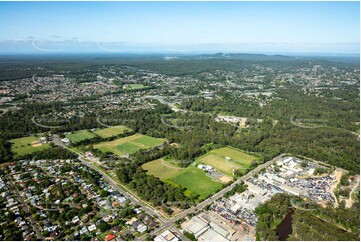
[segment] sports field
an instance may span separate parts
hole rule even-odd
[[[120,125],[116,126],[110,127],[102,129],[100,129],[93,132],[103,138],[107,138],[119,135],[119,134],[123,134],[123,133],[132,131],[133,130],[125,126]]]
[[[197,194],[199,194],[201,199],[203,199],[215,193],[222,188],[222,184],[213,180],[209,177],[200,169],[191,165],[186,169],[181,172],[177,175],[169,179],[170,181],[180,185]]]
[[[99,150],[103,152],[110,152],[114,154],[119,156],[123,155],[132,154],[141,149],[149,149],[162,144],[165,140],[166,139],[156,138],[140,134],[135,134],[130,136],[122,138],[117,139],[109,142],[102,142],[98,144],[94,145],[94,148]]]
[[[196,161],[209,165],[221,172],[227,175],[232,176],[234,170],[240,169],[241,171],[245,170],[250,167],[253,161],[258,161],[258,158],[254,156],[245,153],[240,150],[236,149],[232,147],[224,147],[219,149],[213,150],[202,156],[196,159]]]
[[[96,137],[96,135],[86,130],[81,130],[73,132],[67,134],[66,137],[67,138],[73,143],[77,143],[84,140],[90,139]]]
[[[176,167],[178,166],[173,165],[167,161],[166,161],[162,158],[155,160],[149,162],[142,165],[142,168],[147,171],[148,174],[157,177],[163,181],[164,181],[178,174],[184,170],[184,168]]]
[[[149,86],[145,86],[142,84],[128,84],[124,86],[124,89],[130,90],[134,90],[146,88]]]
[[[171,162],[164,158],[161,158],[156,160],[151,161],[142,165],[142,168],[147,171],[147,174],[157,177],[164,182],[177,186],[179,185],[186,188],[185,194],[189,195],[190,194],[194,193],[199,195],[201,200],[213,194],[222,188],[222,183],[214,181],[214,180],[206,175],[204,171],[192,165],[186,168],[181,168],[175,165]]]
[[[10,140],[12,152],[18,157],[28,154],[51,147],[47,144],[43,144],[39,142],[38,142],[40,137],[32,136],[28,136],[30,137],[26,137],[15,139]]]

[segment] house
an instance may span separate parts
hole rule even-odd
[[[145,232],[147,230],[147,226],[142,222],[139,220],[135,221],[132,225],[133,229],[139,232],[140,233]]]
[[[83,227],[79,232],[80,236],[81,235],[88,232],[88,229],[85,227]]]
[[[105,240],[107,241],[111,241],[115,239],[115,235],[113,234],[109,234],[105,236]]]
[[[115,234],[119,233],[121,229],[120,228],[119,226],[115,226],[113,227],[109,230]]]
[[[115,216],[113,216],[110,214],[108,215],[104,217],[103,216],[103,221],[107,223],[115,218],[113,217]]]
[[[133,211],[137,214],[141,213],[143,211],[139,208],[135,208]]]
[[[68,138],[64,138],[60,140],[63,142],[63,143],[68,145],[69,143],[70,145],[70,140]]]
[[[80,221],[79,217],[77,216],[76,216],[72,219],[72,223],[76,224],[76,223]]]
[[[112,205],[112,207],[115,207],[119,205],[121,203],[117,202],[113,202]]]
[[[132,218],[125,223],[128,225],[133,225],[133,223],[137,221],[137,218],[134,217]]]
[[[91,233],[93,231],[97,229],[96,228],[95,224],[93,224],[89,226],[88,229]]]
[[[143,219],[144,223],[148,226],[146,227],[153,228],[157,226],[157,223],[150,217],[145,218],[144,221]]]

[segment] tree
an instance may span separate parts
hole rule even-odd
[[[185,233],[183,233],[185,237],[186,237],[192,241],[197,241],[197,240],[194,234],[190,232],[186,231],[183,232]]]
[[[104,222],[102,222],[98,224],[97,227],[101,232],[105,232],[106,231],[110,229],[108,228],[110,228],[108,224]]]

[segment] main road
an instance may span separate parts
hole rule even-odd
[[[60,138],[56,135],[53,135],[53,141],[54,143],[77,154],[79,159],[81,163],[98,172],[111,184],[113,188],[123,195],[135,204],[139,205],[144,211],[158,218],[161,223],[160,227],[159,227],[150,234],[155,235],[164,230],[172,227],[177,220],[184,218],[187,214],[196,212],[202,209],[216,200],[224,196],[228,192],[243,181],[247,180],[264,168],[265,168],[283,156],[284,154],[279,155],[271,160],[261,164],[251,171],[227,187],[210,197],[198,204],[175,215],[170,218],[160,213],[154,208],[151,205],[137,197],[133,194],[125,187],[121,185],[123,189],[107,174],[103,171],[89,162],[80,154],[71,149],[61,142]],[[173,227],[173,230],[177,231],[181,236],[181,234],[177,229]],[[145,236],[141,236],[141,240],[145,238]]]
[[[158,218],[158,220],[162,223],[166,222],[165,221],[164,216],[157,212],[157,210],[149,205],[144,201],[139,201],[142,200],[138,198],[134,195],[129,192],[124,191],[128,189],[122,185],[123,189],[121,189],[117,183],[107,174],[103,171],[86,160],[83,155],[80,154],[71,149],[61,142],[61,140],[58,136],[54,135],[53,138],[53,142],[58,145],[78,155],[78,158],[81,162],[83,164],[94,170],[95,170],[101,174],[113,188],[128,199],[133,203],[139,205],[143,210],[152,215]]]
[[[163,230],[164,230],[173,226],[175,221],[176,221],[183,218],[188,215],[186,214],[192,213],[198,211],[202,209],[216,200],[222,197],[228,192],[243,181],[243,182],[247,180],[256,174],[261,170],[272,164],[274,162],[281,158],[284,154],[282,154],[258,166],[254,169],[245,175],[229,186],[225,188],[220,191],[197,205],[186,210],[176,215],[151,233],[153,235],[157,234]]]

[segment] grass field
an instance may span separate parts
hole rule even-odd
[[[163,181],[169,179],[183,171],[184,169],[173,165],[162,158],[149,162],[142,165],[142,168],[147,171],[148,174],[157,177]]]
[[[201,170],[193,166],[189,166],[189,167],[181,172],[177,175],[169,179],[170,181],[180,185],[186,188],[195,193],[199,194],[201,199],[205,198],[213,194],[222,188],[222,184],[218,182],[216,182],[209,177]]]
[[[77,143],[78,142],[89,139],[96,137],[96,135],[86,130],[81,130],[73,132],[67,134],[66,137],[67,138],[73,143]]]
[[[196,159],[196,161],[209,165],[221,172],[227,175],[232,176],[234,170],[240,169],[241,170],[245,170],[250,167],[253,161],[258,161],[258,158],[254,156],[245,153],[240,150],[236,149],[232,147],[226,147],[214,150],[213,150],[202,156]],[[228,160],[225,158],[227,157],[231,158]]]
[[[148,149],[162,144],[165,140],[166,139],[156,138],[140,134],[135,134],[130,136],[122,138],[117,139],[109,142],[102,142],[98,144],[94,145],[94,148],[99,150],[103,152],[111,152],[115,154],[116,155],[120,155],[132,154],[141,149]]]
[[[102,129],[100,129],[93,132],[103,138],[107,138],[119,135],[119,134],[123,134],[123,133],[132,131],[133,130],[125,126],[120,125],[116,126],[110,127]]]
[[[142,85],[144,84],[128,84],[126,85],[125,85],[124,89],[129,90],[134,90],[146,88],[147,86]]]
[[[39,141],[39,138],[41,137],[32,136],[28,136],[30,137],[26,137],[15,139],[10,140],[11,144],[12,142],[11,148],[13,153],[18,157],[35,152],[41,150],[43,150],[50,147],[48,144],[34,144],[34,145],[31,143]]]

